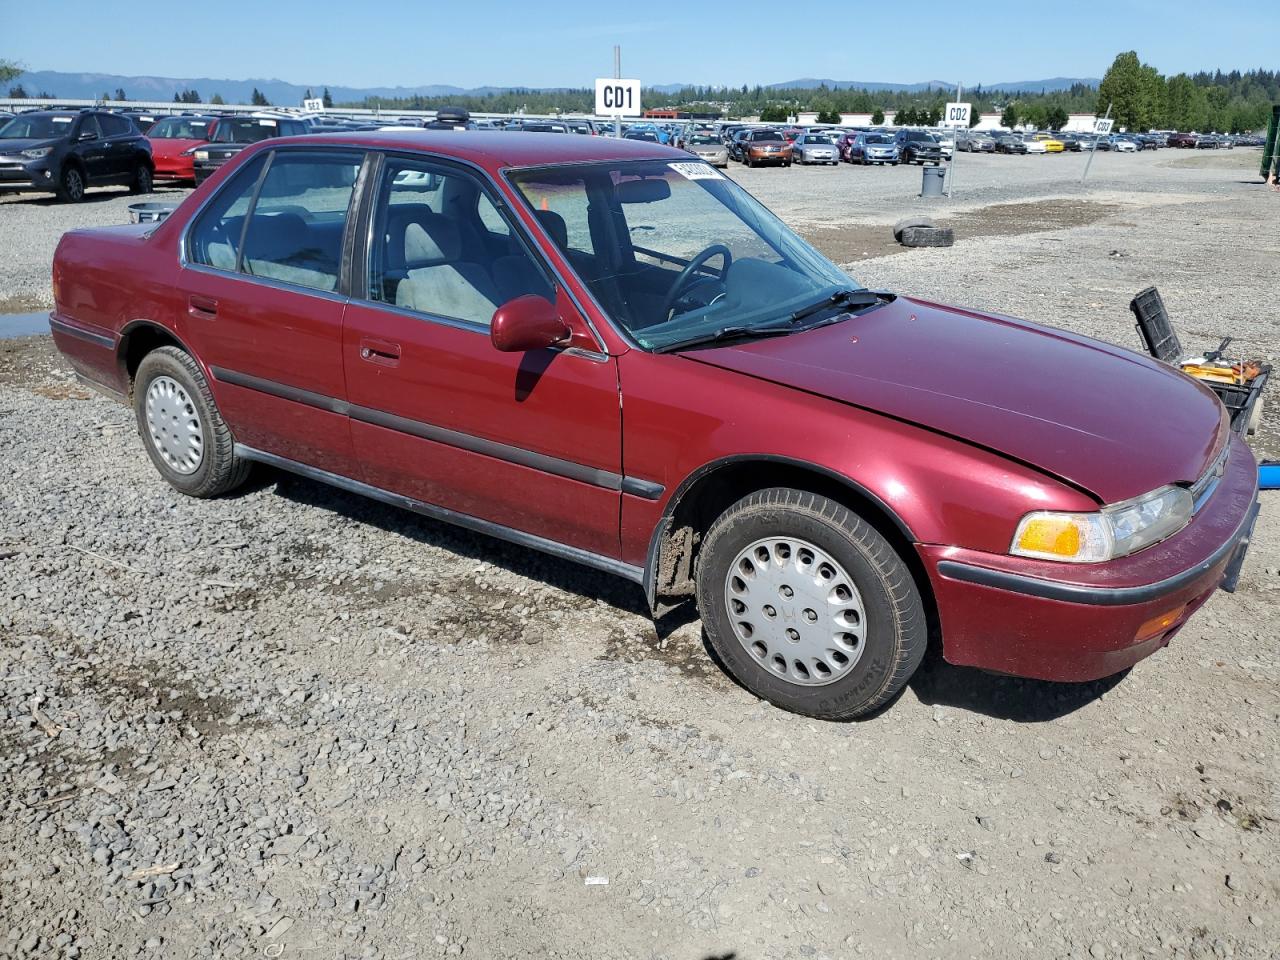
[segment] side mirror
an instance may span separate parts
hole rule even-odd
[[[505,352],[523,352],[547,348],[567,341],[571,336],[570,328],[560,318],[555,306],[545,298],[532,294],[527,294],[515,298],[500,306],[494,313],[491,323],[491,341],[497,350]]]

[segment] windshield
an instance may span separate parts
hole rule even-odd
[[[893,138],[885,135],[866,135],[864,142],[868,144],[889,144],[893,143]]]
[[[150,139],[174,139],[203,140],[207,139],[210,121],[202,118],[180,117],[173,117],[160,120],[153,125],[147,134]]]
[[[753,141],[780,141],[784,138],[778,131],[757,131],[750,136]]]
[[[828,137],[819,135],[808,135],[802,138],[802,142],[806,144],[820,144],[831,145],[832,141]]]
[[[39,115],[37,116],[19,116],[0,127],[0,139],[47,139],[65,136],[74,120],[75,115]]]
[[[688,142],[692,145],[719,145],[720,141],[714,137],[700,134],[689,138]]]
[[[220,143],[251,143],[278,136],[278,123],[275,119],[235,117],[237,118],[222,119],[218,124],[213,140]]]
[[[653,350],[721,328],[786,322],[792,313],[859,286],[732,181],[702,161],[643,160],[586,164],[515,171],[509,178],[601,306],[642,346]]]

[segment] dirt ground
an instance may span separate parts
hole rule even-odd
[[[788,958],[1275,958],[1280,940],[1280,615],[1280,524],[1268,493],[1238,592],[1217,595],[1168,648],[1121,676],[1083,686],[1031,682],[952,667],[933,654],[893,707],[859,723],[824,725],[758,704],[709,662],[698,622],[685,614],[655,626],[637,590],[611,578],[264,469],[243,493],[209,502],[180,498],[158,479],[142,451],[129,410],[78,387],[44,336],[0,344],[0,957],[329,957]],[[846,170],[730,171],[866,284],[1052,322],[1137,348],[1127,298],[1156,282],[1191,349],[1236,334],[1241,352],[1274,359],[1280,345],[1275,278],[1280,199],[1244,177],[1242,155],[1180,156],[1100,157],[1089,193],[1036,157],[966,166],[972,193],[941,209],[959,236],[953,249],[898,252],[885,237],[896,217],[917,211],[907,179],[857,180],[865,200],[848,200]],[[1280,455],[1275,402],[1254,448]]]

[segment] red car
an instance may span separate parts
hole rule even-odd
[[[155,168],[155,180],[195,181],[193,154],[195,148],[210,142],[217,123],[216,117],[183,115],[162,118],[156,121],[147,134],[147,138],[151,142]]]
[[[722,173],[682,152],[648,142],[533,134],[386,131],[277,139],[253,146],[203,184],[164,223],[70,231],[59,244],[53,269],[55,342],[83,379],[133,405],[145,449],[161,476],[182,493],[205,498],[232,490],[260,462],[637,581],[657,611],[694,597],[718,659],[748,689],[792,711],[836,720],[885,705],[912,675],[935,633],[948,660],[1008,674],[1075,682],[1117,673],[1160,648],[1219,587],[1233,587],[1256,512],[1257,465],[1212,392],[1148,357],[1060,330],[859,287]]]

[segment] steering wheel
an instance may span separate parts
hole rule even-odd
[[[674,282],[663,301],[658,323],[666,322],[673,306],[698,269],[715,256],[723,256],[723,265],[720,271],[720,279],[723,281],[732,262],[732,254],[729,248],[723,244],[715,243],[708,246],[692,258],[682,270]]]

